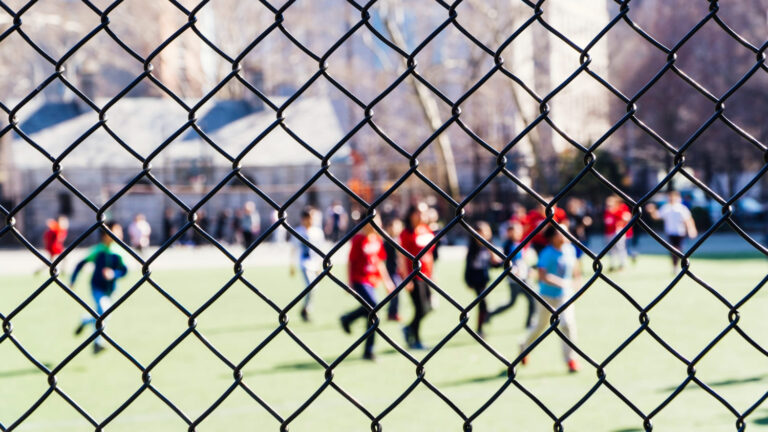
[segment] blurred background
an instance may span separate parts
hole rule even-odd
[[[0,203],[9,210],[51,177],[52,160],[63,155],[62,176],[96,206],[103,205],[142,172],[142,158],[150,157],[153,177],[190,206],[225,179],[237,156],[246,179],[281,205],[322,169],[321,159],[329,154],[329,172],[369,203],[389,188],[410,168],[407,153],[418,151],[419,171],[457,201],[465,197],[497,167],[498,152],[504,151],[506,168],[522,183],[543,195],[557,193],[584,168],[584,148],[597,144],[595,170],[636,200],[649,192],[674,166],[673,150],[685,145],[715,113],[715,101],[757,65],[755,54],[726,32],[725,24],[757,48],[766,40],[766,1],[755,0],[729,4],[674,51],[675,62],[659,45],[671,49],[708,14],[697,2],[633,0],[627,16],[652,39],[645,38],[623,19],[615,20],[622,6],[611,0],[548,0],[541,16],[548,27],[534,20],[534,9],[523,1],[470,0],[459,3],[455,25],[448,21],[449,10],[438,2],[378,1],[367,11],[371,18],[361,22],[361,12],[349,2],[325,0],[294,3],[278,16],[263,3],[222,0],[206,3],[180,1],[197,19],[192,26],[183,10],[169,2],[92,2],[96,7],[109,8],[109,27],[99,30],[100,16],[80,1],[37,2],[24,11],[21,30],[40,50],[34,48],[16,31],[0,41],[0,101],[7,114],[0,117]],[[759,143],[767,139],[763,113],[768,103],[768,75],[761,68],[726,101],[724,118],[716,119],[686,151],[685,168],[715,193],[726,200],[746,186],[765,164]],[[67,214],[74,232],[94,224],[93,211],[60,182],[50,183],[16,215],[17,226],[29,239],[40,239],[47,219]],[[108,209],[111,216],[126,221],[141,212],[154,227],[179,207],[145,176]],[[500,221],[508,219],[513,201],[531,205],[533,199],[511,179],[500,174],[474,199],[467,211]],[[232,179],[203,208],[209,219],[253,199],[263,225],[270,225],[275,210],[238,179]],[[680,190],[700,226],[707,227],[721,215],[721,206],[706,192],[678,173],[668,186]],[[761,231],[765,223],[766,181],[762,177],[739,199],[734,218],[746,229]],[[385,204],[389,210],[429,194],[443,219],[454,214],[449,203],[412,175]],[[323,175],[297,201],[326,209],[337,199],[350,206],[349,196]],[[570,193],[598,212],[610,192],[590,172]],[[403,76],[408,64],[391,42],[414,54],[419,79]],[[13,16],[0,10],[0,32],[12,28]],[[579,50],[588,49],[588,71],[581,66]],[[5,5],[16,11],[26,2],[6,0]],[[636,117],[620,123],[632,105]],[[495,67],[494,52],[503,60],[503,71]],[[103,109],[106,122],[101,124],[94,106]],[[73,87],[93,101],[93,107],[76,94]],[[162,230],[154,230],[153,242],[161,242]],[[61,63],[63,80],[56,78],[56,63]],[[151,78],[144,73],[146,64],[152,66]],[[277,107],[285,120],[278,125]],[[365,106],[374,113],[367,122]],[[9,235],[0,242],[16,242]]]

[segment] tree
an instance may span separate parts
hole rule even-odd
[[[637,100],[637,118],[654,131],[676,149],[684,145],[716,110],[716,103],[711,98],[718,99],[724,95],[756,64],[755,53],[741,45],[714,20],[710,20],[677,51],[673,67],[705,89],[712,97],[705,97],[673,70],[669,70],[644,94]],[[716,188],[727,196],[737,192],[736,180],[742,172],[757,169],[762,165],[762,151],[718,118],[686,151],[686,166],[694,170],[704,183],[714,186],[716,174],[726,174],[730,180],[728,186]],[[649,34],[668,48],[675,46],[693,27],[710,13],[708,2],[664,2],[647,0],[634,6],[630,3],[630,18]],[[616,77],[619,85],[631,99],[664,67],[667,55],[644,39],[633,37],[632,30],[625,26],[619,43],[614,46],[612,55],[622,67],[623,72]],[[761,114],[768,108],[768,77],[764,70],[758,70],[725,104],[723,114],[746,134],[763,143],[768,139],[768,129]],[[758,48],[766,38],[760,31],[764,28],[766,1],[752,0],[747,2],[718,3],[717,18]],[[672,154],[644,133],[634,133],[626,144],[645,159],[655,161],[668,170],[672,167]]]

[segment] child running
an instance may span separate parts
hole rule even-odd
[[[521,295],[527,300],[527,312],[525,328],[530,328],[535,315],[536,305],[532,295],[510,276],[509,280],[510,294],[510,299],[507,303],[496,308],[488,313],[487,321],[490,321],[492,317],[513,307],[518,296]],[[503,245],[504,254],[508,256],[519,246],[522,239],[523,227],[521,223],[515,221],[510,223],[507,228],[506,233],[507,237]],[[526,282],[528,277],[529,271],[528,266],[523,258],[523,251],[519,250],[511,259],[512,273],[521,281]]]
[[[297,257],[298,267],[303,278],[305,287],[309,285],[322,271],[322,258],[308,246],[297,238],[294,238],[293,244]],[[326,241],[322,230],[315,222],[315,216],[316,212],[312,207],[308,207],[302,210],[301,217],[301,225],[296,228],[296,232],[306,241],[317,247]],[[306,322],[310,321],[311,290],[304,296],[304,304],[301,310],[301,319]],[[292,277],[296,271],[296,266],[292,264],[288,270]]]
[[[427,212],[428,208],[425,203],[420,203],[409,208],[404,221],[404,229],[400,236],[400,245],[409,253],[415,256],[421,253],[428,244],[434,239],[435,235],[427,224]],[[429,285],[418,275],[410,283],[408,289],[414,308],[414,316],[410,324],[403,328],[404,335],[409,348],[416,349],[424,349],[420,336],[420,325],[423,318],[432,309],[431,291]],[[431,278],[434,261],[434,245],[424,253],[419,261],[421,265],[421,272],[426,278]],[[399,266],[402,278],[406,278],[413,270],[413,261],[399,254],[401,262]]]
[[[351,333],[350,325],[359,318],[368,317],[371,309],[377,305],[375,289],[378,284],[383,281],[389,294],[396,289],[385,267],[386,254],[382,238],[376,232],[372,224],[368,222],[350,241],[350,247],[348,269],[349,267],[349,280],[353,290],[364,300],[367,306],[361,306],[339,318],[343,329],[347,333]],[[375,361],[375,355],[373,351],[375,331],[371,333],[365,341],[363,359]],[[380,225],[380,219],[377,215],[372,222]]]
[[[135,248],[140,254],[150,245],[150,238],[152,231],[152,229],[144,214],[139,213],[135,215],[133,222],[128,227],[128,235],[131,247]]]
[[[88,256],[77,264],[71,278],[70,286],[74,286],[77,276],[85,264],[93,263],[94,269],[91,281],[91,290],[95,305],[96,314],[100,317],[111,307],[111,296],[114,292],[117,280],[126,275],[127,269],[122,257],[118,252],[119,248],[111,236],[104,232],[101,238],[101,242],[92,248]],[[105,225],[117,239],[122,239],[123,233],[121,225],[113,221],[107,221]],[[96,324],[96,318],[88,314],[83,319],[75,331],[76,336],[83,332],[86,326]],[[105,347],[102,336],[98,336],[94,341],[94,354],[101,352]]]
[[[606,200],[606,208],[604,214],[605,240],[607,244],[612,241],[619,232],[624,229],[631,218],[631,213],[627,205],[617,196],[609,196]],[[628,232],[621,236],[609,251],[610,264],[609,268],[609,272],[617,270],[622,271],[626,264],[628,256],[627,241],[630,232]]]
[[[561,232],[550,226],[545,231],[545,237],[548,243],[539,256],[538,266],[539,282],[539,295],[554,309],[558,309],[570,298],[574,291],[574,285],[580,277],[575,248]],[[538,303],[537,323],[529,332],[527,339],[521,345],[521,351],[527,349],[544,331],[549,325],[550,311],[543,305]],[[577,335],[574,310],[574,306],[570,305],[567,309],[563,310],[560,315],[560,329],[571,342],[575,344]],[[574,351],[566,342],[562,341],[563,354],[570,372],[577,372],[580,367]],[[527,362],[527,357],[523,357],[522,362],[524,366]],[[559,225],[564,229],[564,225]]]
[[[671,191],[668,195],[668,202],[659,209],[653,204],[649,204],[647,208],[651,217],[656,220],[663,219],[664,232],[672,246],[679,251],[682,251],[684,237],[695,238],[698,234],[691,212],[682,202],[680,193],[676,191]],[[678,265],[679,259],[675,253],[671,253],[671,257],[673,265],[673,273],[675,273]]]
[[[385,241],[384,245],[386,253],[386,263],[387,271],[391,277],[394,285],[399,286],[402,280],[398,272],[398,253],[394,245]],[[388,235],[393,239],[398,240],[403,230],[403,225],[401,220],[397,218],[392,218],[386,223],[385,228]],[[399,314],[399,296],[395,295],[389,302],[387,310],[387,320],[399,322],[401,318]]]
[[[471,237],[467,253],[464,277],[466,284],[479,296],[486,288],[490,280],[489,271],[490,267],[499,265],[503,262],[499,257],[491,253],[489,249],[478,240]],[[478,317],[477,332],[480,337],[484,339],[483,325],[487,320],[488,312],[487,303],[485,297],[478,303]],[[492,240],[492,230],[488,223],[482,221],[477,223],[475,230],[485,240],[489,242]]]
[[[524,232],[523,237],[526,237],[531,233],[546,219],[546,209],[545,205],[538,203],[536,207],[528,212],[525,217]],[[547,242],[543,233],[546,229],[542,229],[533,236],[530,243],[538,255],[547,246]],[[555,206],[553,209],[553,221],[557,223],[562,223],[567,221],[567,216],[565,212],[562,208]],[[547,201],[551,201],[552,197],[543,197]]]
[[[66,215],[61,215],[55,220],[51,219],[47,221],[47,228],[43,235],[43,240],[44,248],[49,255],[51,263],[64,251],[64,242],[67,238],[69,226],[69,220]],[[47,266],[35,271],[35,275],[36,275],[43,271]]]

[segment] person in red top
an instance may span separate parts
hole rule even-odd
[[[350,240],[350,248],[348,266],[350,283],[353,290],[367,303],[340,317],[342,327],[346,333],[351,333],[350,324],[360,318],[368,316],[371,310],[377,303],[375,292],[375,287],[383,281],[389,293],[393,292],[395,287],[386,269],[386,254],[382,238],[376,232],[373,225],[368,223]],[[371,332],[365,343],[363,358],[367,360],[374,360],[375,356],[373,352],[375,332]],[[380,219],[377,215],[373,222],[380,226]]]
[[[423,202],[409,208],[404,221],[405,228],[400,235],[400,245],[410,254],[416,256],[435,238],[434,234],[427,224],[427,205]],[[429,286],[420,276],[415,276],[408,288],[414,307],[414,317],[410,324],[404,327],[403,330],[408,348],[423,349],[420,337],[420,324],[423,318],[431,309],[431,294]],[[420,271],[426,278],[431,278],[434,264],[433,245],[419,260],[421,266]],[[404,280],[413,270],[413,261],[401,255],[400,273]]]
[[[50,218],[47,222],[47,228],[43,235],[43,245],[50,257],[50,262],[54,261],[64,250],[64,242],[67,238],[69,225],[69,220],[66,215],[61,215],[55,220]],[[41,272],[45,267],[36,271],[35,274]]]
[[[626,246],[627,252],[629,256],[633,263],[635,263],[637,253],[635,249],[636,247],[637,239],[634,235],[634,227],[630,227],[627,231],[625,236],[626,238]],[[632,212],[627,204],[620,200],[621,217],[628,222],[632,216]]]
[[[512,224],[517,223],[521,225],[521,226],[525,224],[527,215],[527,211],[523,205],[519,203],[512,203],[512,213],[509,219],[509,223]]]
[[[524,225],[525,228],[523,238],[525,238],[539,226],[546,218],[545,211],[546,207],[540,203],[536,208],[529,211],[525,218]],[[531,239],[530,243],[538,254],[546,247],[548,243],[543,233],[547,230],[545,226]],[[562,208],[555,206],[554,208],[553,221],[556,223],[562,223],[566,221],[567,217],[566,213]],[[552,198],[544,198],[548,201]]]
[[[610,242],[610,238],[614,235],[616,231],[616,214],[614,210],[615,204],[615,197],[611,196],[606,199],[606,204],[605,209],[603,215],[604,235],[606,236],[606,240]]]
[[[611,241],[621,230],[625,228],[628,222],[631,218],[631,213],[628,206],[624,203],[616,196],[611,196],[606,199],[606,207],[603,219],[605,231],[606,244]],[[621,270],[625,265],[628,257],[627,248],[627,239],[630,235],[628,230],[625,236],[624,234],[609,251],[610,263],[609,272],[617,269]]]

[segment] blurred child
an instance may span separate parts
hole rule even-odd
[[[509,280],[510,294],[510,299],[507,303],[496,308],[488,313],[488,319],[513,307],[519,294],[524,296],[527,302],[527,314],[525,326],[527,328],[531,327],[535,313],[535,302],[531,294],[510,276]],[[519,222],[511,222],[508,226],[506,232],[506,239],[503,245],[504,255],[509,256],[519,246],[522,239],[523,227]],[[528,266],[523,258],[523,251],[519,250],[511,259],[512,274],[525,283],[528,278],[529,271]]]
[[[69,220],[66,215],[61,215],[55,220],[50,218],[47,222],[47,228],[43,235],[43,245],[45,250],[48,254],[52,263],[64,250],[64,242],[67,238],[69,225]],[[35,274],[40,273],[44,268],[36,271]]]
[[[346,210],[340,200],[333,200],[333,201],[326,211],[325,218],[325,233],[331,241],[336,242],[342,237],[347,228],[349,217]]]
[[[395,287],[387,271],[385,263],[386,257],[383,240],[376,232],[372,224],[368,222],[350,241],[350,247],[348,269],[349,267],[349,280],[352,288],[365,302],[367,307],[363,305],[344,315],[340,319],[342,327],[346,333],[351,333],[350,325],[359,318],[368,317],[371,309],[377,305],[375,289],[380,282],[384,283],[388,292],[391,293]],[[363,359],[370,360],[375,360],[374,349],[374,331],[367,337],[364,347]],[[379,216],[374,219],[374,223],[380,224]]]
[[[226,243],[230,243],[231,241],[230,231],[231,225],[232,211],[229,209],[223,209],[219,211],[216,221],[215,228],[214,237],[221,242]]]
[[[698,234],[691,212],[683,203],[679,192],[675,191],[671,191],[668,195],[668,202],[658,210],[654,204],[649,204],[647,208],[650,215],[654,220],[663,220],[664,232],[671,246],[680,251],[682,251],[684,237],[695,238]],[[671,253],[673,268],[673,273],[676,271],[679,260],[677,254]]]
[[[257,237],[260,231],[260,217],[258,211],[257,213],[256,205],[253,201],[249,201],[244,204],[238,220],[240,233],[241,231],[243,246],[246,248],[250,247]]]
[[[539,285],[539,294],[546,303],[555,310],[561,307],[573,294],[575,285],[580,277],[575,248],[565,236],[555,228],[550,226],[544,231],[548,244],[541,252],[538,263]],[[543,305],[538,303],[537,324],[530,329],[527,339],[521,345],[522,352],[533,343],[544,331],[550,325],[550,311]],[[576,343],[577,332],[575,319],[574,306],[570,305],[567,309],[561,311],[559,327],[564,334],[572,343]],[[575,352],[566,342],[562,341],[563,354],[570,372],[576,372],[580,368]],[[523,357],[522,363],[527,364],[527,358]],[[564,225],[559,225],[564,229]]]
[[[127,272],[127,268],[119,252],[119,248],[112,237],[105,231],[102,235],[101,242],[92,248],[88,256],[77,264],[71,278],[70,286],[74,286],[78,275],[86,263],[93,263],[94,269],[91,280],[91,290],[94,300],[96,314],[100,317],[112,306],[111,296],[114,292],[117,280],[123,277]],[[113,221],[106,221],[105,225],[117,239],[122,239],[123,233],[121,225]],[[76,336],[80,334],[87,325],[96,325],[96,318],[88,314],[83,319],[75,331]],[[100,335],[94,341],[94,353],[97,354],[106,348]]]
[[[606,208],[604,214],[605,239],[607,245],[620,231],[624,229],[631,218],[631,213],[626,205],[616,196],[611,196],[606,199]],[[628,258],[627,241],[628,233],[621,236],[609,251],[610,264],[609,271],[622,270],[625,266]]]
[[[524,229],[524,233],[523,237],[527,237],[531,233],[546,219],[546,206],[540,203],[535,208],[529,211],[525,217]],[[547,246],[547,242],[543,233],[547,228],[543,228],[536,233],[531,240],[530,243],[538,254]],[[553,209],[553,221],[557,223],[562,223],[567,221],[567,216],[565,212],[562,208],[555,206]],[[551,201],[552,197],[543,197],[547,201]]]
[[[177,216],[175,211],[171,208],[166,208],[164,212],[162,224],[163,233],[163,237],[162,241],[163,243],[167,241],[174,235],[175,235],[180,226],[177,223]]]
[[[308,286],[322,272],[322,258],[306,244],[297,238],[293,238],[293,247],[296,254],[298,266],[304,281],[304,287]],[[317,247],[326,241],[322,229],[317,226],[314,221],[315,212],[310,206],[302,210],[301,217],[301,225],[296,228],[296,232],[306,241]],[[304,296],[304,304],[301,310],[301,318],[306,322],[310,320],[309,314],[311,299],[311,290]],[[289,271],[292,277],[296,271],[296,266],[291,264]]]
[[[409,253],[414,256],[420,254],[434,238],[434,234],[427,225],[427,213],[428,207],[424,202],[410,207],[407,212],[404,221],[404,228],[400,236],[400,245]],[[410,324],[403,328],[404,335],[409,348],[418,349],[424,349],[420,337],[420,325],[423,318],[432,308],[431,290],[428,283],[419,276],[415,276],[407,288],[414,306],[414,316]],[[420,271],[426,278],[431,278],[434,264],[433,247],[424,252],[419,261],[421,266]],[[399,267],[401,276],[405,279],[413,270],[413,261],[399,254],[400,260]]]
[[[471,237],[469,244],[466,258],[464,278],[467,285],[476,292],[478,297],[486,288],[490,279],[489,272],[490,267],[500,265],[502,261],[499,257],[491,253],[489,249],[478,240]],[[487,319],[488,312],[486,300],[484,297],[478,304],[478,317],[477,332],[480,337],[484,337],[483,326]],[[477,223],[475,230],[482,238],[488,242],[492,241],[492,230],[488,223],[482,221]]]
[[[129,225],[128,230],[130,245],[140,253],[150,245],[150,237],[152,230],[150,224],[148,223],[144,214],[139,213],[135,215],[133,222]]]
[[[402,283],[402,279],[398,272],[398,252],[394,245],[384,241],[384,246],[386,254],[386,263],[387,271],[391,277],[394,285],[397,287]],[[396,218],[392,218],[386,223],[385,228],[386,232],[393,240],[398,240],[403,230],[403,224],[401,220]],[[399,296],[395,295],[390,301],[388,305],[387,314],[388,320],[400,322],[401,318],[399,314]]]
[[[589,213],[589,208],[584,200],[577,198],[569,198],[566,204],[566,208],[569,222],[569,230],[579,242],[586,246],[589,246],[589,232],[593,224],[593,220]],[[577,257],[581,257],[582,253],[581,249],[577,248]]]
[[[440,218],[438,210],[434,207],[428,207],[426,213],[427,227],[434,233],[440,231],[441,227]],[[439,251],[442,244],[442,238],[437,241],[432,249],[433,258],[436,263],[439,258]],[[438,297],[434,297],[432,300],[434,301]]]

